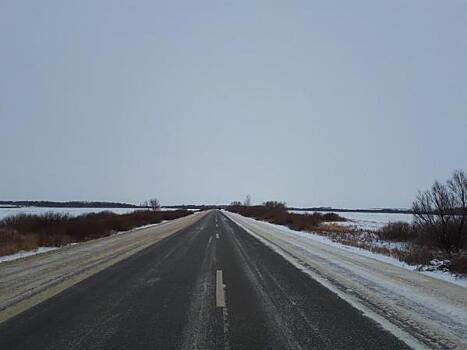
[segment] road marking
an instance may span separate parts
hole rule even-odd
[[[216,239],[219,239],[219,235],[220,234],[216,233]]]
[[[222,270],[217,270],[216,277],[216,306],[225,308],[226,307],[223,281],[223,275]]]
[[[224,328],[224,350],[231,350],[230,343],[230,337],[228,317],[228,313],[225,300],[225,286],[223,283],[223,274],[222,270],[217,270],[216,275],[216,306],[222,308],[222,312]]]

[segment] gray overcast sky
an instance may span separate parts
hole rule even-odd
[[[274,198],[298,206],[325,205],[355,207],[408,207],[418,190],[428,186],[436,179],[446,179],[454,169],[467,169],[467,0],[315,1],[49,1],[0,0],[0,199],[109,200],[138,202],[157,195],[163,204],[188,203],[222,203],[243,199],[248,192],[256,202]]]

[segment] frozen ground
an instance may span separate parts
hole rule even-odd
[[[356,248],[338,244],[318,235],[294,231],[282,226],[274,225],[231,213],[226,214],[253,235],[282,255],[291,262],[306,272],[385,327],[415,347],[442,348],[467,348],[467,288],[461,279],[457,281],[448,276],[449,282],[439,276],[413,271],[411,267],[387,256],[376,254]]]

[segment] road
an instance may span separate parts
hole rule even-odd
[[[219,211],[212,211],[191,225],[72,286],[47,300],[0,324],[0,349],[312,349],[403,349],[408,347],[359,311],[301,271],[241,228]]]

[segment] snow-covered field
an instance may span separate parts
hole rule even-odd
[[[231,213],[224,212],[233,220],[264,243],[269,246],[312,277],[375,320],[415,348],[467,348],[467,284],[465,280],[456,280],[449,274],[417,272],[414,268],[390,257],[333,242],[325,237],[311,233],[293,231],[286,227],[255,220]]]
[[[118,214],[130,213],[136,210],[140,210],[142,209],[130,208],[55,208],[33,207],[0,207],[0,220],[8,216],[16,215],[21,213],[30,214],[41,214],[49,212],[68,214],[73,216],[77,216],[83,214],[100,212],[105,211],[109,211]]]
[[[374,213],[347,212],[337,212],[335,213],[349,220],[350,221],[344,222],[337,222],[341,226],[350,227],[365,230],[378,230],[386,224],[390,222],[404,222],[411,223],[413,219],[413,215],[409,214]],[[311,211],[312,212],[304,211],[293,211],[289,211],[293,213],[304,214],[306,213],[311,214],[315,212]],[[320,213],[326,213],[325,211]]]

